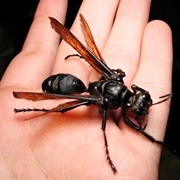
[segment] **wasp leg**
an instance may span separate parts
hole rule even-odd
[[[25,112],[32,112],[30,111],[39,112],[46,112],[50,111],[50,110],[42,108],[43,109],[33,108],[24,108],[20,109],[14,108],[14,112],[16,113]]]
[[[138,122],[139,126],[142,130],[145,130],[147,126],[148,122],[148,116],[146,114],[145,118],[145,122],[143,127],[142,124],[142,122],[139,118],[139,116],[136,116],[134,119]]]
[[[38,115],[34,117],[33,118],[39,117],[47,114],[54,113],[63,113],[71,110],[83,105],[87,105],[86,106],[92,104],[87,101],[74,100],[76,101],[72,101],[60,104],[57,106],[51,109],[47,109],[41,108],[43,109],[34,108],[30,108],[16,109],[16,108],[14,109],[15,113],[26,112],[36,111],[37,112],[45,112],[42,114]],[[32,119],[32,118],[27,118],[29,119],[24,119],[24,121]]]
[[[173,152],[175,152],[169,145],[161,141],[157,140],[149,134],[147,133],[140,127],[135,124],[127,117],[125,112],[124,111],[123,116],[122,114],[125,124],[134,129],[142,134],[148,139],[152,142],[155,143],[159,144],[160,145],[164,146],[171,150]]]
[[[84,58],[78,54],[72,54],[67,56],[66,55],[65,60],[71,57],[75,57]]]
[[[107,158],[108,161],[114,173],[117,173],[118,172],[116,168],[111,159],[109,151],[108,146],[107,138],[105,130],[106,126],[107,113],[107,109],[103,108],[105,109],[102,109],[103,118],[102,121],[102,127],[101,128],[103,132],[104,139],[105,147]]]
[[[76,108],[80,106],[85,105],[87,106],[91,104],[92,103],[87,102],[89,101],[84,101],[77,100],[73,101],[72,101],[60,104],[54,108],[50,109],[46,109],[42,108],[43,109],[33,108],[26,108],[18,109],[14,108],[15,113],[26,112],[36,111],[39,112],[37,111],[45,112],[45,114],[56,112],[58,113],[59,112],[63,113]]]
[[[145,123],[143,129],[144,131],[146,129],[148,122],[148,115],[146,115],[145,118]]]
[[[146,92],[146,90],[144,90],[144,89],[137,86],[133,84],[132,83],[131,88],[134,92],[135,94],[136,92],[137,91]]]

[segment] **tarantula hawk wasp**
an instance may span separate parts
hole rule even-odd
[[[144,131],[146,127],[147,122],[143,127],[141,123],[140,117],[145,117],[148,113],[148,109],[153,105],[161,103],[171,98],[172,94],[168,94],[164,96],[161,96],[162,100],[156,103],[152,103],[152,100],[149,92],[135,85],[131,85],[132,91],[129,90],[123,81],[125,74],[121,69],[114,70],[109,68],[106,64],[98,49],[96,45],[90,29],[85,19],[82,14],[80,14],[81,28],[87,46],[85,46],[67,29],[59,22],[55,18],[49,17],[52,28],[72,47],[79,53],[81,57],[85,59],[101,76],[99,80],[90,83],[87,89],[84,84],[81,80],[74,76],[70,74],[59,74],[53,75],[46,79],[42,84],[42,88],[45,93],[29,92],[12,92],[15,98],[37,101],[51,99],[63,99],[61,98],[73,99],[74,100],[60,104],[52,109],[28,109],[13,109],[17,113],[22,112],[37,111],[41,111],[45,114],[56,112],[60,112],[63,113],[76,108],[83,105],[87,105],[86,106],[94,104],[100,106],[100,114],[102,114],[102,124],[101,128],[103,133],[104,139],[106,156],[109,163],[114,173],[118,172],[111,159],[108,147],[108,143],[105,131],[106,127],[107,109],[116,109],[120,107],[122,108],[122,114],[124,121],[128,126],[142,134],[151,141],[164,146],[169,146],[162,142],[157,140],[153,137]],[[131,111],[134,115],[134,119],[138,122],[136,124],[126,116],[127,111]]]

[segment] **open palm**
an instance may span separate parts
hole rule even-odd
[[[41,85],[44,79],[52,74],[59,73],[70,73],[80,78],[87,85],[94,80],[97,80],[99,76],[85,61],[72,58],[66,61],[63,59],[68,55],[76,52],[63,41],[59,44],[59,37],[50,27],[48,16],[56,17],[60,22],[64,22],[66,12],[67,2],[58,0],[54,1],[42,0],[39,4],[31,27],[21,52],[15,57],[5,73],[0,84],[1,123],[0,132],[1,150],[0,148],[1,161],[0,168],[1,176],[5,178],[46,179],[119,179],[157,179],[159,161],[161,149],[159,145],[153,144],[141,135],[125,125],[122,118],[119,110],[115,112],[109,112],[106,129],[107,137],[109,144],[109,149],[111,157],[118,171],[115,176],[111,170],[106,159],[103,136],[101,129],[101,117],[96,106],[84,107],[79,108],[64,114],[49,114],[45,116],[38,117],[28,121],[21,120],[34,117],[36,113],[26,113],[14,114],[13,109],[18,108],[36,107],[39,108],[51,108],[61,102],[57,101],[40,101],[36,103],[24,100],[15,99],[12,94],[13,91],[32,91],[41,92]],[[134,0],[136,1],[123,0],[120,2],[109,1],[105,2],[100,0],[95,3],[88,1],[83,2],[79,11],[83,14],[91,28],[96,43],[104,58],[109,67],[113,69],[120,68],[126,72],[125,83],[128,87],[133,83],[149,91],[154,101],[158,101],[158,97],[171,91],[172,46],[170,29],[164,22],[158,21],[147,23],[149,14],[150,5],[150,1]],[[151,108],[150,109],[146,131],[158,140],[163,140],[169,112],[169,101]],[[80,28],[79,16],[78,15],[71,30],[83,43],[83,38]],[[117,127],[115,120],[119,122]]]

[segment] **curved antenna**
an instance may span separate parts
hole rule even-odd
[[[165,98],[162,100],[152,104],[151,106],[154,105],[156,105],[166,101],[172,97],[173,93],[172,93],[165,95],[158,98]]]

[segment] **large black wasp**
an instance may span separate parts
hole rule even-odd
[[[90,29],[84,17],[80,14],[81,27],[87,47],[86,47],[67,29],[59,22],[55,18],[49,17],[52,28],[71,46],[81,55],[77,55],[83,58],[101,75],[100,79],[94,82],[89,83],[89,87],[87,89],[84,84],[81,80],[74,76],[70,74],[59,74],[53,75],[46,79],[42,84],[42,88],[45,93],[29,92],[13,92],[14,98],[25,99],[35,101],[45,100],[50,99],[61,99],[63,98],[74,99],[73,101],[69,101],[61,104],[54,108],[49,110],[45,109],[35,109],[37,108],[29,109],[13,109],[17,113],[22,112],[37,111],[41,111],[45,114],[55,112],[59,112],[63,113],[83,105],[90,105],[95,104],[100,106],[100,114],[102,114],[102,126],[101,128],[103,132],[105,145],[105,149],[108,161],[114,173],[118,172],[112,161],[109,154],[108,145],[105,129],[106,129],[106,125],[107,109],[116,109],[120,107],[122,108],[122,114],[124,121],[128,126],[142,134],[151,141],[164,146],[168,146],[163,142],[157,140],[153,137],[144,131],[146,127],[147,121],[143,126],[140,117],[144,117],[148,115],[148,109],[153,105],[161,103],[169,99],[172,95],[171,93],[164,96],[161,96],[162,100],[156,103],[152,103],[152,100],[149,92],[135,85],[131,85],[132,91],[129,90],[123,81],[125,74],[121,69],[114,70],[109,68],[106,64],[98,49],[96,45]],[[134,122],[128,118],[126,114],[129,109],[134,115],[134,119],[137,123]]]

